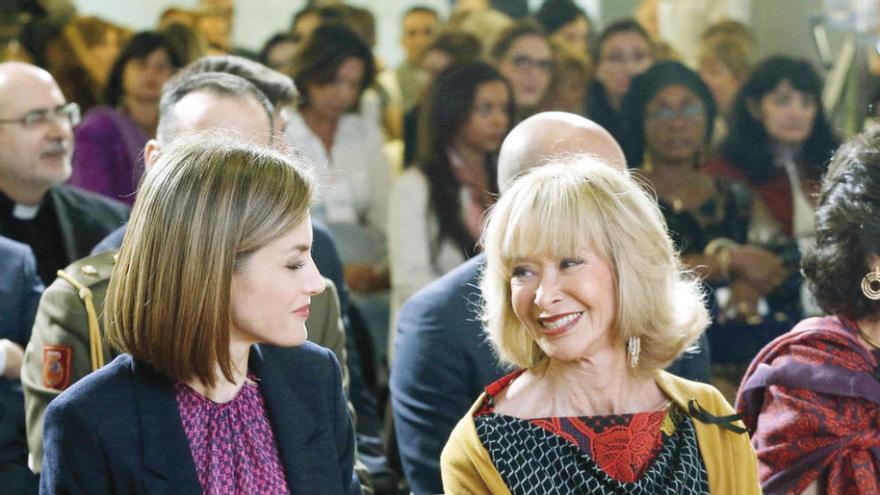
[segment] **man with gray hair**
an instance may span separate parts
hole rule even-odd
[[[413,492],[417,494],[443,492],[439,462],[441,452],[454,426],[469,409],[485,387],[510,371],[500,367],[483,333],[479,314],[480,306],[479,277],[485,262],[485,255],[478,255],[418,292],[402,308],[399,316],[394,361],[391,371],[390,387],[396,436],[404,440],[398,443],[402,465]],[[557,158],[585,154],[592,156],[626,174],[626,161],[620,146],[604,128],[580,116],[562,112],[544,112],[520,122],[504,139],[498,158],[498,186],[502,193],[523,172]],[[708,379],[707,359],[692,370],[670,370],[688,378]]]

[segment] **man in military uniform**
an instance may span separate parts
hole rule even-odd
[[[66,268],[48,288],[41,299],[31,339],[26,349],[22,369],[22,380],[25,390],[28,442],[33,470],[39,473],[42,463],[42,440],[44,412],[50,401],[68,386],[113,358],[116,353],[104,342],[100,319],[105,295],[114,264],[115,251],[108,251],[79,260]],[[265,144],[270,143],[273,111],[271,104],[257,88],[242,78],[227,73],[188,74],[165,87],[160,107],[159,141],[150,143],[145,150],[145,163],[148,168],[157,160],[163,143],[182,133],[211,128],[220,128],[240,134],[244,138]],[[328,281],[327,290],[312,299],[310,316],[307,322],[310,340],[334,351],[341,364],[345,363],[345,338],[340,319],[337,295],[333,284]]]

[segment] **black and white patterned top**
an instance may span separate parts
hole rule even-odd
[[[633,483],[621,482],[611,477],[585,452],[569,441],[527,420],[494,413],[478,415],[474,419],[479,439],[486,448],[495,467],[513,495],[526,494],[566,495],[575,494],[688,495],[709,494],[707,473],[700,453],[692,420],[675,405],[669,407],[669,414],[675,425],[674,433],[663,435],[663,443],[659,452],[641,476]]]

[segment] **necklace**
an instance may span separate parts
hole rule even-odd
[[[879,343],[868,335],[861,327],[857,327],[858,329],[857,331],[859,336],[864,340],[870,345],[876,349],[880,349],[880,343]]]

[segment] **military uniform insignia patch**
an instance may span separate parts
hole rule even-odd
[[[64,345],[44,345],[43,350],[43,383],[45,387],[57,390],[62,391],[69,386],[71,378],[72,347]]]

